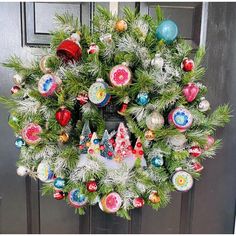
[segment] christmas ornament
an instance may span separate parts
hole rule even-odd
[[[114,67],[113,67],[111,71],[109,76],[111,85],[115,87],[125,86],[130,84],[131,82],[131,72],[129,68],[127,66],[123,65],[118,65]]]
[[[149,200],[154,204],[159,203],[160,202],[160,198],[157,192],[158,191],[152,191],[149,196]]]
[[[190,102],[194,101],[197,96],[199,92],[199,87],[194,83],[188,83],[185,87],[184,85],[183,92],[183,93],[187,101]]]
[[[62,132],[59,136],[59,140],[61,143],[65,143],[68,142],[69,138],[69,136],[66,132]]]
[[[79,103],[81,106],[87,103],[88,101],[88,94],[85,92],[81,93],[76,97],[78,98],[76,98]]]
[[[59,190],[55,190],[54,194],[53,195],[54,199],[59,200],[61,200],[65,198],[65,193],[63,191]]]
[[[151,141],[155,139],[155,135],[153,131],[151,130],[149,130],[145,132],[145,136],[146,140]]]
[[[173,148],[174,149],[179,150],[177,149],[182,149],[185,144],[187,141],[186,136],[183,134],[179,134],[177,135],[171,136],[168,138],[168,142]]]
[[[81,151],[82,154],[86,154],[89,146],[90,146],[90,140],[92,136],[92,134],[89,126],[89,122],[86,121],[84,124],[80,138],[80,142],[79,147]]]
[[[52,73],[52,69],[48,67],[47,66],[47,62],[51,57],[52,59],[52,55],[48,55],[44,56],[40,59],[39,66],[41,70],[44,74]]]
[[[97,185],[96,181],[92,180],[88,182],[87,182],[86,186],[88,191],[91,192],[96,192],[97,190]]]
[[[110,193],[106,196],[102,197],[101,202],[100,200],[101,206],[103,211],[109,213],[113,213],[117,212],[120,208],[122,203],[122,200],[119,194],[115,192],[111,192],[113,193]]]
[[[70,205],[76,208],[79,208],[83,206],[87,203],[87,199],[85,195],[81,193],[80,189],[74,189],[70,191],[68,195],[68,198]]]
[[[146,124],[149,130],[153,130],[154,131],[161,128],[164,124],[164,119],[162,115],[158,112],[157,111],[153,111],[151,114],[146,117]]]
[[[22,177],[25,176],[29,175],[30,171],[31,170],[24,166],[19,166],[17,169],[17,175],[22,176]]]
[[[126,21],[122,20],[120,20],[116,22],[115,26],[115,30],[118,32],[123,32],[127,30],[127,25]]]
[[[145,92],[141,92],[137,95],[136,99],[136,103],[141,106],[142,106],[146,105],[149,101],[149,97],[148,93]]]
[[[23,137],[18,137],[15,141],[15,146],[18,148],[22,148],[20,147],[25,146],[25,141],[21,138]]]
[[[189,152],[192,157],[199,157],[202,153],[202,151],[200,147],[198,146],[192,146],[191,148],[190,146]]]
[[[99,48],[95,43],[91,43],[88,50],[87,51],[88,54],[94,54],[99,52]]]
[[[43,161],[38,165],[37,172],[37,177],[43,182],[52,182],[54,179],[54,174],[51,169],[49,164],[47,162]]]
[[[61,107],[60,108],[57,112],[56,111],[55,117],[57,121],[60,125],[64,127],[65,126],[68,124],[71,119],[72,114],[71,113],[70,111],[63,106]]]
[[[180,130],[180,132],[183,132],[190,127],[191,127],[193,120],[193,118],[190,112],[186,109],[181,107],[177,107],[169,113],[168,118],[169,123],[172,124],[172,123],[174,124],[176,128]]]
[[[54,180],[54,184],[53,184],[55,188],[55,189],[62,190],[65,186],[66,182],[65,179],[64,179],[60,177],[59,177]]]
[[[119,111],[118,110],[118,114],[122,115],[123,116],[124,115],[126,110],[127,110],[128,104],[130,100],[128,96],[126,96],[123,103],[122,104],[122,105]]]
[[[20,87],[16,85],[12,87],[10,91],[11,91],[12,94],[14,94],[20,91]]]
[[[99,142],[96,132],[94,132],[92,136],[90,145],[88,149],[88,153],[92,156],[96,156],[95,157],[99,155],[100,153]]]
[[[155,56],[151,61],[151,65],[156,68],[161,69],[162,69],[164,65],[164,61],[162,57],[161,58],[160,54],[156,54]]]
[[[140,208],[144,206],[145,202],[143,198],[142,197],[138,197],[134,199],[133,202],[133,206],[136,208]]]
[[[187,172],[183,170],[178,170],[173,174],[171,179],[173,184],[176,189],[177,190],[183,192],[187,191],[191,189],[193,185],[193,179],[191,175]]]
[[[163,156],[161,155],[160,155],[153,157],[151,160],[151,164],[155,167],[161,167],[164,163]]]
[[[114,156],[116,161],[120,162],[121,161],[125,158],[131,156],[132,154],[132,148],[128,133],[127,129],[122,122],[121,124],[120,122],[118,129],[115,142],[116,144],[114,152],[115,152]]]
[[[204,96],[203,98],[202,96],[201,101],[198,106],[199,111],[204,112],[209,110],[210,109],[210,105],[209,101],[206,100]]]
[[[80,45],[79,43],[81,39],[81,32],[78,31],[74,33],[69,37],[71,38],[68,38],[77,44]]]
[[[190,59],[186,58],[184,58],[181,64],[181,67],[184,71],[188,72],[193,70],[194,68],[194,61]]]
[[[13,77],[13,81],[15,85],[20,86],[24,84],[25,80],[25,79],[22,75],[18,74],[15,74]]]
[[[25,141],[26,143],[30,145],[32,144],[36,144],[41,141],[41,139],[40,134],[42,133],[42,129],[40,125],[32,123],[29,123],[29,124],[25,126],[21,132],[22,137]]]
[[[108,94],[106,90],[107,90],[108,86],[107,83],[106,83],[102,80],[104,79],[98,78],[95,83],[92,84],[89,89],[88,94],[89,100],[93,103],[99,107],[103,107],[107,105],[109,102],[111,98],[110,94]]]
[[[140,137],[139,137],[136,142],[135,147],[132,152],[136,158],[138,158],[142,159],[144,157],[144,153],[141,140]]]
[[[103,34],[105,35],[100,36],[100,41],[103,43],[110,43],[108,44],[112,43],[112,36],[109,32],[108,34]]]
[[[176,24],[171,20],[165,20],[157,27],[156,32],[156,37],[158,40],[162,40],[167,44],[172,44],[173,42],[176,38],[178,34],[178,28]]]
[[[193,169],[197,172],[201,172],[204,168],[201,164],[200,162],[196,161],[194,163],[193,161],[192,167],[193,165]]]
[[[109,134],[107,130],[104,131],[106,132],[104,132],[100,147],[101,152],[101,156],[102,156],[108,159],[113,159],[114,153],[113,146],[109,139]]]
[[[215,141],[214,137],[213,137],[209,135],[207,137],[207,143],[204,147],[205,150],[207,150],[211,148]]]
[[[58,78],[54,75],[50,74],[46,74],[39,80],[38,85],[38,89],[41,95],[45,97],[52,96],[56,91],[58,87],[61,82],[59,78]]]
[[[57,49],[57,56],[61,58],[63,61],[63,62],[67,63],[69,61],[74,61],[72,60],[79,61],[82,56],[82,51],[81,46],[80,46],[78,41],[80,38],[81,37],[77,34],[73,34],[71,38],[69,39],[67,39],[61,42]]]

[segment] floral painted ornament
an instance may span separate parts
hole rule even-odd
[[[85,195],[80,192],[80,189],[74,189],[70,191],[68,195],[68,198],[70,205],[76,208],[79,208],[83,206],[87,203],[87,199]]]
[[[43,182],[52,182],[54,179],[54,174],[52,170],[51,169],[50,165],[46,162],[42,161],[44,162],[42,162],[38,165],[37,172],[37,177]]]
[[[21,133],[22,134],[22,138],[24,139],[26,143],[30,145],[32,144],[36,144],[41,141],[41,139],[40,134],[42,133],[42,129],[40,125],[32,123],[30,123],[26,126],[25,126]]]

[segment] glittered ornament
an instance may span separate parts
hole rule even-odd
[[[183,91],[183,93],[187,101],[190,102],[194,101],[197,96],[199,92],[199,87],[194,83],[188,83],[188,84],[184,86]]]
[[[16,74],[13,76],[13,80],[14,84],[20,86],[24,84],[25,80],[25,79],[22,75],[18,74]]]
[[[61,200],[65,198],[65,193],[63,191],[59,190],[55,190],[53,194],[54,199],[59,200]]]
[[[22,148],[20,147],[25,146],[25,141],[21,138],[23,137],[18,137],[15,141],[15,146],[18,148]]]
[[[96,157],[97,156],[101,153],[100,152],[99,140],[98,140],[96,132],[93,132],[93,133],[90,144],[88,149],[88,153],[92,156]]]
[[[183,134],[177,134],[179,135],[170,136],[168,139],[169,144],[175,149],[179,149],[183,148],[183,147],[187,141],[186,136]]]
[[[122,203],[122,200],[119,194],[115,192],[111,192],[113,193],[109,193],[108,195],[101,198],[100,204],[103,211],[109,213],[113,213],[117,212],[120,208]]]
[[[154,68],[162,69],[164,65],[164,61],[162,57],[161,58],[160,54],[156,54],[155,56],[151,61],[151,66],[156,67]]]
[[[29,123],[29,124],[25,126],[21,132],[22,137],[25,141],[26,143],[30,145],[35,144],[36,144],[41,141],[41,139],[40,134],[42,133],[42,129],[40,125],[33,123]]]
[[[109,77],[111,85],[115,87],[119,87],[129,85],[131,82],[131,72],[129,68],[127,66],[123,65],[118,65],[114,67],[113,67],[111,71],[110,72]]]
[[[214,137],[213,137],[209,135],[207,137],[207,142],[205,146],[204,147],[205,151],[206,150],[210,149],[215,142],[215,141]]]
[[[140,208],[144,206],[145,202],[143,198],[141,197],[136,197],[138,198],[134,198],[133,201],[133,206],[136,208]]]
[[[122,104],[122,105],[119,111],[118,110],[118,114],[122,115],[122,117],[125,113],[127,109],[128,105],[128,104],[130,100],[128,96],[126,96],[123,103]]]
[[[89,192],[96,192],[98,187],[97,188],[97,184],[95,180],[89,180],[91,181],[87,182],[86,187]]]
[[[79,208],[83,206],[87,203],[87,199],[85,195],[81,193],[80,189],[74,189],[70,191],[68,195],[69,204],[74,207],[77,208]]]
[[[116,22],[115,26],[115,30],[118,32],[123,32],[127,30],[127,25],[126,21],[122,20],[120,20]]]
[[[146,92],[141,92],[137,95],[136,99],[136,103],[141,106],[143,106],[147,104],[148,104],[149,100],[150,100],[149,97],[148,93]]]
[[[156,36],[158,40],[162,40],[167,44],[172,44],[173,42],[176,38],[178,34],[178,28],[176,24],[171,20],[165,20],[157,27],[156,32]]]
[[[30,171],[30,169],[24,166],[20,166],[18,167],[16,173],[17,171],[17,175],[22,176],[22,177],[25,176],[29,175]]]
[[[191,148],[190,146],[189,153],[192,157],[199,157],[202,153],[202,149],[198,146],[192,146]]]
[[[159,112],[155,111],[154,110],[151,114],[147,115],[146,120],[146,124],[148,128],[149,129],[154,131],[161,128],[164,124],[164,118]]]
[[[149,130],[145,132],[145,136],[146,140],[150,141],[154,140],[155,136],[154,132],[151,130]]]
[[[160,198],[157,192],[158,191],[152,191],[149,196],[149,200],[154,204],[159,203],[161,199]]]
[[[104,34],[100,36],[100,41],[103,43],[109,43],[109,45],[112,41],[112,35],[109,33],[105,34]]]
[[[81,106],[87,103],[88,101],[88,94],[85,92],[83,92],[79,94],[76,98],[79,103]]]
[[[56,190],[57,189],[62,190],[65,186],[66,182],[65,179],[64,179],[60,177],[59,177],[55,179],[53,184]]]
[[[12,87],[10,91],[11,91],[12,94],[14,94],[20,91],[20,87],[16,85]]]
[[[63,106],[56,112],[55,117],[56,119],[59,124],[64,127],[65,126],[68,124],[71,119],[71,117],[72,115],[70,111]]]
[[[62,132],[59,136],[59,140],[61,143],[65,143],[68,142],[69,138],[69,137],[68,133],[64,132]]]
[[[194,163],[193,161],[192,167],[193,165],[193,169],[197,172],[201,172],[204,168],[201,164],[200,162],[196,161]]]
[[[187,191],[191,189],[193,185],[193,177],[187,172],[183,170],[177,170],[172,176],[171,180],[173,184],[176,189],[177,190],[183,192]]]
[[[54,179],[54,174],[50,167],[50,165],[45,161],[43,161],[38,165],[37,170],[37,177],[43,182],[52,182]]]
[[[151,164],[155,167],[161,167],[164,163],[164,161],[162,155],[158,155],[154,157],[151,159]]]
[[[88,54],[94,54],[99,52],[99,48],[95,43],[91,43],[88,50],[87,51]]]
[[[41,70],[44,74],[47,74],[52,72],[52,69],[48,67],[47,66],[47,61],[53,56],[51,55],[46,55],[44,56],[40,59],[39,66]]]
[[[201,100],[198,106],[199,111],[204,112],[208,111],[210,109],[210,105],[209,101],[207,101],[204,97],[202,98],[201,99]]]
[[[190,59],[186,58],[184,58],[181,64],[181,68],[186,72],[192,71],[194,68],[194,61]]]
[[[50,74],[46,74],[39,80],[38,85],[38,90],[42,96],[46,97],[51,96],[55,93],[58,87],[61,82],[61,80],[57,77],[54,75]]]
[[[134,154],[135,158],[139,158],[141,159],[144,157],[144,153],[141,140],[139,136],[135,144],[135,146],[132,152]]]

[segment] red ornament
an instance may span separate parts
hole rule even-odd
[[[187,101],[190,102],[194,101],[197,96],[199,92],[199,87],[194,83],[188,83],[185,87],[184,85],[183,92],[183,93]]]
[[[64,199],[65,195],[65,193],[63,191],[59,190],[55,190],[55,191],[53,195],[54,199],[59,200],[60,200]]]
[[[87,51],[88,54],[94,54],[99,52],[99,48],[95,43],[91,43],[88,50]]]
[[[214,137],[213,137],[209,135],[207,138],[207,143],[204,147],[205,150],[208,150],[214,143],[215,142]]]
[[[132,149],[132,153],[135,154],[138,152],[134,149],[133,151]]]
[[[88,94],[86,93],[82,93],[78,95],[77,98],[76,98],[81,106],[87,103],[88,101]]]
[[[142,143],[140,142],[139,141],[136,145],[138,146],[136,147],[142,147]]]
[[[189,150],[190,155],[194,157],[199,157],[202,153],[202,149],[198,146],[192,146]]]
[[[194,68],[194,61],[190,59],[186,58],[185,58],[182,63],[181,66],[184,71],[188,72],[193,70]]]
[[[90,180],[92,181],[87,182],[86,186],[88,191],[90,192],[94,192],[97,191],[97,184],[94,180]]]
[[[79,149],[81,150],[85,147],[83,145],[79,145]]]
[[[19,90],[20,92],[20,87],[15,85],[15,87],[14,85],[11,89],[11,93],[14,94],[18,92]]]
[[[62,107],[56,112],[55,117],[59,124],[64,127],[65,126],[68,124],[71,119],[71,112],[67,109],[64,107]]]
[[[201,172],[204,168],[201,164],[202,163],[196,162],[194,162],[193,165],[194,170],[197,172]]]
[[[92,133],[90,133],[89,136],[90,140],[92,137]]]
[[[110,151],[108,151],[108,156],[113,156],[113,153]]]
[[[57,50],[57,56],[58,56],[65,62],[71,61],[73,60],[77,61],[81,58],[82,54],[82,50],[78,43],[75,42],[71,40],[67,39],[63,41],[62,41],[58,47]]]
[[[139,208],[143,207],[143,206],[145,202],[143,198],[142,197],[138,197],[134,199],[133,202],[134,207]]]

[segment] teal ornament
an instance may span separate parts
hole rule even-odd
[[[22,146],[25,146],[25,141],[20,137],[18,137],[15,141],[15,146],[20,149]]]
[[[65,186],[65,180],[63,178],[59,177],[55,179],[54,182],[54,186],[55,188],[60,190],[64,188]]]
[[[84,206],[86,204],[87,200],[86,196],[84,194],[80,193],[80,190],[78,189],[74,189],[70,191],[68,197],[70,205],[71,205],[76,208],[78,208]]]
[[[136,100],[137,104],[142,106],[146,105],[149,101],[149,97],[148,93],[144,92],[141,92],[137,95]]]
[[[172,44],[173,42],[176,38],[178,34],[178,28],[176,24],[171,20],[164,20],[157,28],[156,33],[156,37],[158,40],[162,40],[167,44]]]
[[[96,144],[100,143],[99,142],[99,139],[94,139],[93,143]]]
[[[161,156],[156,156],[152,158],[151,163],[154,167],[161,167],[164,163],[163,157]]]

